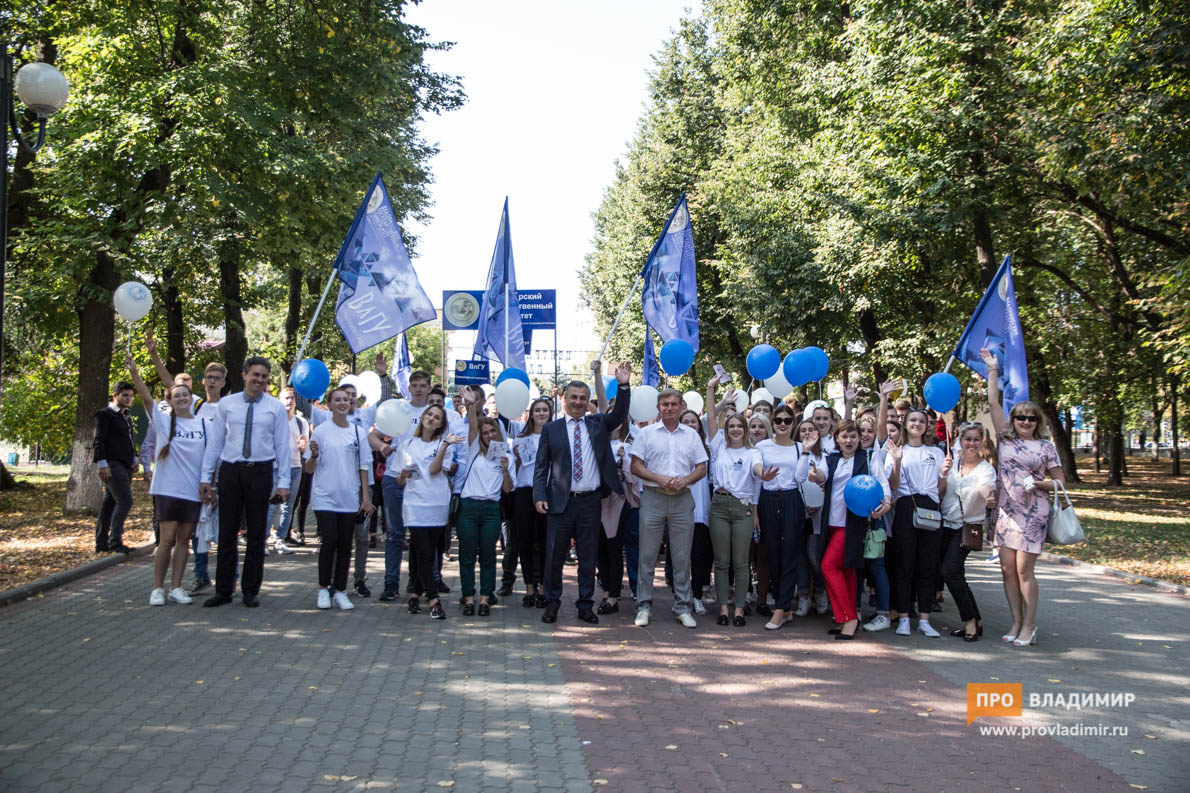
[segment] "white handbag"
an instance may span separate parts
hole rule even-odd
[[[1069,545],[1085,541],[1085,535],[1080,522],[1074,510],[1067,491],[1061,482],[1054,480],[1054,488],[1051,509],[1048,522],[1047,541],[1052,544],[1059,545]],[[1062,506],[1059,500],[1059,491],[1065,499],[1065,506]]]

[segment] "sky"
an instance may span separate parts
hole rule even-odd
[[[439,308],[443,289],[482,289],[492,254],[503,200],[507,195],[518,289],[557,289],[560,320],[579,299],[577,273],[591,247],[594,213],[614,176],[615,161],[624,155],[645,106],[652,58],[684,16],[692,0],[588,0],[485,2],[470,0],[427,0],[407,9],[406,19],[427,29],[431,41],[455,41],[450,51],[428,53],[430,68],[460,77],[468,100],[460,110],[425,119],[422,135],[441,149],[430,164],[434,177],[429,224],[409,223],[407,230],[418,238],[415,264],[421,283]],[[558,345],[566,349],[571,342],[562,322]]]

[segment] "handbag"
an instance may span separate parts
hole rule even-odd
[[[1054,485],[1053,495],[1047,530],[1047,541],[1056,545],[1069,545],[1085,541],[1085,535],[1080,522],[1074,510],[1068,494],[1063,484],[1053,479]],[[1059,490],[1065,499],[1066,505],[1062,506],[1059,500]]]
[[[982,551],[985,529],[983,524],[968,523],[964,523],[961,529],[960,548],[970,551]]]
[[[941,511],[922,508],[916,504],[916,494],[912,493],[910,495],[914,508],[912,516],[912,524],[915,528],[928,531],[936,531],[940,529],[942,525],[942,516]],[[913,483],[908,480],[908,471],[906,471],[906,479],[911,489],[915,489]]]
[[[884,554],[884,549],[887,538],[887,534],[885,530],[881,528],[875,528],[867,530],[864,540],[863,559],[874,559],[883,558]]]

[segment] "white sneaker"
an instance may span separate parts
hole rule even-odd
[[[345,592],[335,592],[333,596],[334,603],[340,610],[351,610],[355,608],[354,604],[350,600]]]
[[[694,599],[694,610],[696,614],[701,616],[706,614],[706,608],[701,599]]]
[[[902,636],[907,636],[911,635],[910,621],[908,617],[901,617],[898,622],[898,626],[896,630],[896,634]]]
[[[878,614],[870,621],[862,626],[864,630],[875,632],[886,630],[891,627],[891,622],[887,616]]]
[[[176,603],[183,604],[190,604],[194,601],[185,590],[179,586],[170,590],[168,594],[168,599]]]
[[[292,554],[295,552],[290,548],[282,541],[278,540],[275,545],[275,550],[282,554]]]
[[[992,552],[987,561],[990,563],[999,563],[999,555],[998,548]]]
[[[825,615],[830,608],[829,600],[825,591],[820,591],[815,598],[815,607],[817,615]]]
[[[801,597],[798,602],[798,606],[795,612],[795,616],[804,617],[808,615],[810,604],[809,597]]]
[[[321,588],[318,593],[317,600],[317,607],[320,609],[327,609],[331,608],[331,595],[329,589]]]
[[[919,619],[918,628],[919,632],[928,637],[933,638],[938,638],[941,634],[931,626],[928,620],[924,619]]]
[[[637,627],[644,627],[649,624],[650,614],[650,609],[646,607],[637,610],[634,622]]]
[[[749,591],[746,596],[746,604],[751,605],[755,604],[757,599],[756,593],[753,591]]]
[[[164,606],[166,602],[166,592],[164,588],[156,588],[152,590],[149,600],[149,604],[152,606]]]
[[[697,628],[697,622],[691,614],[687,613],[676,615],[676,619],[683,627],[690,628]]]

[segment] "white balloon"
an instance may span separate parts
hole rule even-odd
[[[390,399],[380,404],[377,408],[375,419],[375,425],[380,432],[394,438],[403,435],[412,423],[412,417],[409,411],[408,402],[403,399]]]
[[[376,372],[368,370],[357,375],[358,390],[366,399],[367,405],[374,405],[378,403],[381,397],[382,389],[382,385],[380,377]]]
[[[531,400],[536,400],[542,395],[539,388],[535,382],[531,382],[530,390],[529,392]]]
[[[748,394],[741,389],[736,391],[734,399],[734,405],[737,411],[742,413],[747,407],[749,403],[748,398]]]
[[[113,304],[116,311],[125,321],[136,322],[148,314],[152,306],[152,295],[150,290],[142,283],[135,281],[122,283],[113,293]]]
[[[485,399],[495,393],[495,387],[489,383],[484,383],[480,386],[484,394]]]
[[[633,420],[639,422],[649,421],[658,415],[658,389],[652,386],[642,385],[633,388],[630,396],[629,413]]]
[[[494,388],[495,404],[501,416],[512,419],[519,417],[529,404],[529,389],[526,384],[516,378],[509,378]]]
[[[754,390],[751,396],[751,404],[754,405],[761,401],[765,401],[771,404],[775,404],[775,396],[766,388],[762,387]]]
[[[342,388],[349,386],[355,389],[358,397],[361,391],[359,376],[352,374],[344,376],[339,382],[337,387]]]
[[[777,399],[782,399],[793,390],[792,386],[786,379],[780,367],[775,374],[764,382],[764,387]]]
[[[701,414],[704,407],[704,399],[697,391],[690,391],[682,395],[688,409]]]

